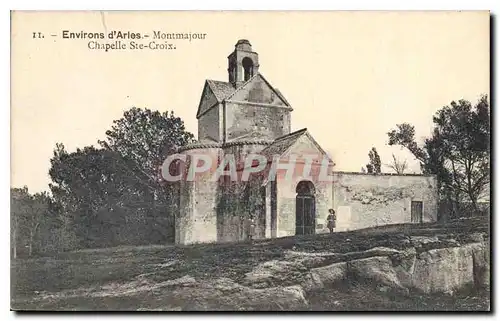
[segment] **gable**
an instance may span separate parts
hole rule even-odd
[[[277,155],[281,162],[293,161],[298,167],[293,168],[297,173],[301,173],[305,169],[304,164],[307,164],[303,161],[312,161],[311,174],[316,175],[321,175],[325,157],[329,160],[329,166],[335,166],[335,165],[329,156],[314,139],[308,132],[306,128],[302,129],[276,139],[272,144],[262,150],[261,154],[269,160],[273,159]],[[268,181],[266,177],[262,186],[266,185]]]
[[[208,84],[208,82],[205,82],[205,85],[201,96],[197,114],[197,118],[198,118],[208,110],[216,104],[218,103],[217,97],[215,95],[211,88]]]
[[[281,137],[277,139],[269,146],[262,150],[261,154],[269,158],[269,159],[275,156],[286,158],[294,154],[298,158],[304,157],[306,155],[315,156],[315,159],[323,159],[325,155],[333,164],[333,162],[330,157],[321,147],[308,132],[306,128],[304,128]]]
[[[311,136],[306,133],[306,134],[300,136],[287,150],[282,156],[287,157],[294,154],[298,158],[302,158],[307,155],[315,156],[315,160],[320,157],[322,158],[325,154],[325,153],[317,143],[313,140]]]
[[[244,102],[249,102],[267,104],[279,106],[284,106],[289,107],[289,105],[280,92],[271,86],[263,76],[259,73],[253,77],[237,89],[233,94],[226,98],[228,100]]]
[[[220,129],[219,112],[219,106],[215,106],[217,107],[211,108],[199,117],[198,124],[198,138],[200,141],[205,140],[215,141],[218,142],[221,137]]]
[[[296,141],[299,137],[306,133],[307,129],[304,128],[298,131],[293,132],[278,138],[274,140],[272,144],[262,150],[262,154],[270,159],[274,156],[280,156],[284,154]]]
[[[307,131],[295,140],[282,156],[283,158],[287,158],[294,154],[297,160],[311,157],[315,163],[317,162],[321,163],[325,157],[329,160],[329,163],[335,165],[330,157],[321,147]]]

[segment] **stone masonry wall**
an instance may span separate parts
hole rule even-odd
[[[228,180],[225,182],[220,182],[217,201],[217,242],[225,242],[238,241],[245,238],[246,232],[246,218],[248,214],[247,206],[245,206],[246,201],[245,192],[245,186],[239,182],[232,182]]]
[[[381,175],[335,172],[334,177],[334,207],[337,217],[337,231],[354,230],[373,226],[411,222],[411,201],[423,201],[423,222],[437,221],[437,181],[435,176],[411,175]]]
[[[295,235],[296,229],[296,188],[298,183],[303,180],[308,180],[298,174],[293,180],[279,179],[277,183],[277,236],[279,237]],[[325,231],[325,221],[328,210],[332,205],[332,184],[328,182],[314,182],[315,192],[315,205],[316,233],[320,233]]]
[[[220,141],[221,136],[219,123],[219,106],[215,106],[208,111],[202,115],[198,121],[198,138],[200,141],[207,140],[216,141]]]
[[[257,131],[266,139],[272,140],[289,133],[290,131],[290,123],[289,110],[283,108],[265,107],[256,105],[242,104],[226,102],[226,120],[227,140],[230,141],[247,134],[253,133]]]
[[[305,135],[298,139],[283,157],[285,164],[288,157],[292,156],[296,157],[294,164],[293,179],[286,179],[284,170],[278,175],[280,178],[277,185],[277,213],[277,237],[295,235],[296,229],[296,188],[299,182],[305,180],[310,181],[314,185],[315,195],[315,219],[316,233],[321,233],[327,231],[325,224],[326,217],[328,214],[328,209],[332,207],[333,187],[331,182],[320,178],[320,174],[324,157],[323,152]],[[306,156],[311,157],[313,161],[309,172],[304,174]],[[303,175],[308,174],[308,178]]]
[[[237,182],[232,182],[229,176],[224,180],[220,180],[218,194],[218,215],[217,219],[218,223],[218,241],[222,242],[243,240],[248,237],[249,218],[251,213],[256,216],[257,225],[256,233],[262,233],[265,229],[265,213],[261,213],[262,202],[261,193],[261,177],[259,176],[251,182],[247,181],[241,181],[241,177],[243,168],[239,168]],[[236,163],[239,167],[245,163],[245,156],[250,153],[258,153],[267,145],[255,144],[224,146],[224,155],[234,155]]]
[[[235,101],[245,101],[273,105],[285,106],[285,103],[281,99],[269,86],[262,78],[259,74],[249,83],[243,87],[239,88],[234,94],[231,99]]]
[[[210,179],[214,171],[207,171],[206,175],[197,175],[195,181],[180,180],[180,209],[179,214],[176,220],[176,243],[181,244],[212,242],[217,241],[217,198],[218,182],[214,182]],[[217,147],[213,149],[193,149],[182,152],[187,155],[190,160],[193,154],[200,153],[211,155],[216,160],[220,151]],[[186,170],[191,162],[188,161],[181,170]]]
[[[264,176],[257,174],[252,175],[248,181],[242,181],[241,176],[244,168],[238,168],[238,181],[232,181],[228,175],[225,180],[221,179],[219,183],[218,198],[218,215],[217,219],[218,223],[218,241],[223,242],[244,240],[248,238],[250,214],[254,215],[256,224],[254,238],[263,238],[265,235],[266,222],[265,209],[265,188],[262,184]],[[224,148],[224,153],[228,153],[236,156],[236,160],[239,165],[243,165],[245,161],[244,155],[259,152],[265,145],[254,144],[236,145]]]

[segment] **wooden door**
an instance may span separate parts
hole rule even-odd
[[[412,201],[411,204],[411,222],[414,223],[422,223],[423,215],[423,202],[421,201]]]
[[[314,196],[306,195],[298,195],[296,198],[296,235],[315,234],[315,200]]]

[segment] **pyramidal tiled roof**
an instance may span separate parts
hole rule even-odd
[[[287,151],[299,138],[307,132],[307,128],[302,129],[286,135],[282,136],[278,138],[270,145],[262,150],[261,154],[269,158],[275,155],[281,155]]]
[[[236,89],[234,87],[231,83],[227,82],[212,80],[207,79],[206,81],[215,95],[218,101],[218,102],[222,102],[225,98],[229,97]]]

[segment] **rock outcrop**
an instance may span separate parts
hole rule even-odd
[[[315,268],[312,269],[309,273],[304,279],[302,285],[307,292],[321,289],[341,282],[346,279],[347,273],[347,262],[339,262],[341,263],[336,263],[326,266]]]
[[[178,302],[177,309],[191,310],[303,310],[308,308],[307,294],[343,284],[363,283],[374,287],[381,292],[392,292],[396,295],[407,295],[414,291],[422,293],[441,293],[452,294],[466,286],[489,287],[489,250],[484,242],[476,242],[459,245],[457,241],[434,236],[411,238],[407,248],[400,250],[384,247],[377,247],[364,251],[344,253],[304,253],[293,251],[287,252],[284,259],[267,261],[258,265],[237,283],[230,279],[218,279],[214,281],[194,281],[187,277],[165,283],[172,286],[168,296],[169,309],[172,309],[172,302]],[[472,236],[470,240],[484,240],[476,236]]]
[[[300,286],[276,287],[261,289],[250,288],[239,284],[229,279],[218,279],[212,282],[200,282],[199,284],[182,287],[173,288],[167,301],[171,304],[176,301],[183,310],[277,310],[302,310],[307,308],[308,303],[305,297],[305,292]]]
[[[365,251],[345,253],[306,253],[294,252],[286,254],[286,260],[276,260],[263,263],[247,274],[243,281],[245,285],[252,287],[260,287],[264,284],[276,284],[276,282],[294,282],[301,285],[306,292],[315,291],[344,282],[351,283],[368,283],[376,287],[402,294],[407,294],[411,291],[417,291],[423,293],[444,293],[451,294],[465,287],[488,288],[490,277],[489,249],[481,234],[475,233],[462,238],[461,242],[447,236],[427,236],[411,237],[407,248],[400,250],[384,247],[376,247]],[[471,243],[462,243],[476,241]]]
[[[245,274],[238,283],[230,279],[218,279],[211,281],[193,279],[187,276],[176,280],[163,282],[163,286],[169,286],[168,296],[165,300],[169,302],[168,310],[304,310],[308,308],[308,294],[338,286],[361,283],[375,288],[381,292],[391,292],[397,295],[408,295],[414,292],[430,294],[435,293],[452,294],[465,287],[489,288],[489,248],[482,235],[469,235],[458,240],[445,236],[430,236],[410,237],[405,249],[395,249],[387,247],[375,247],[365,251],[342,253],[323,252],[319,253],[288,251],[282,259],[271,260],[258,265],[251,271]]]

